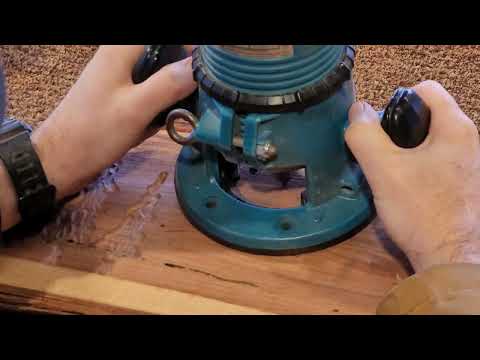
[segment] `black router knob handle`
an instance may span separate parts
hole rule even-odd
[[[411,89],[398,88],[384,112],[381,124],[383,128],[397,146],[404,148],[413,148],[417,147],[423,143],[429,133],[431,118],[431,113],[429,108],[415,91]]]
[[[145,81],[164,67],[169,64],[182,60],[188,56],[187,53],[182,45],[148,45],[133,69],[132,78],[135,85]],[[183,108],[192,112],[194,112],[198,92],[196,91],[190,96],[160,113],[155,117],[150,126],[157,127],[161,127],[165,125],[167,116],[171,111],[177,108]]]

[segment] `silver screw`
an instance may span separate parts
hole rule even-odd
[[[265,143],[265,144],[257,146],[257,155],[258,159],[265,162],[273,160],[277,155],[277,149],[274,145],[269,142]]]

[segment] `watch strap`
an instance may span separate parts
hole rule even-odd
[[[0,157],[4,164],[11,178],[12,182],[17,194],[18,204],[18,209],[23,221],[30,223],[44,220],[54,212],[55,208],[55,203],[56,189],[53,185],[49,184],[42,165],[30,140],[31,128],[24,124],[16,120],[6,119],[2,125],[0,132]]]

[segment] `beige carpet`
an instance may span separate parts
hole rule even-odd
[[[367,100],[376,108],[383,107],[397,86],[411,86],[423,80],[432,79],[439,81],[452,93],[464,110],[479,126],[480,123],[480,46],[463,46],[358,46],[355,75],[359,100]],[[26,120],[35,125],[44,120],[68,90],[96,50],[96,46],[30,46],[12,45],[10,46],[0,46],[0,56],[4,61],[7,78],[9,102],[8,111],[10,115]]]

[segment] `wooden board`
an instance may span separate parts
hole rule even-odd
[[[196,230],[184,217],[177,202],[173,181],[174,165],[179,149],[162,130],[158,135],[132,151],[114,168],[66,207],[55,221],[38,234],[27,237],[17,236],[0,249],[0,302],[3,306],[62,313],[88,313],[235,314],[372,314],[381,298],[401,279],[409,275],[403,259],[384,234],[377,221],[351,239],[328,249],[307,254],[281,257],[252,255],[227,248],[213,241]],[[274,197],[290,201],[292,196],[298,196],[297,188]],[[264,202],[272,198],[272,191],[265,191],[262,196],[255,195]],[[252,192],[248,186],[243,188],[244,193]]]

